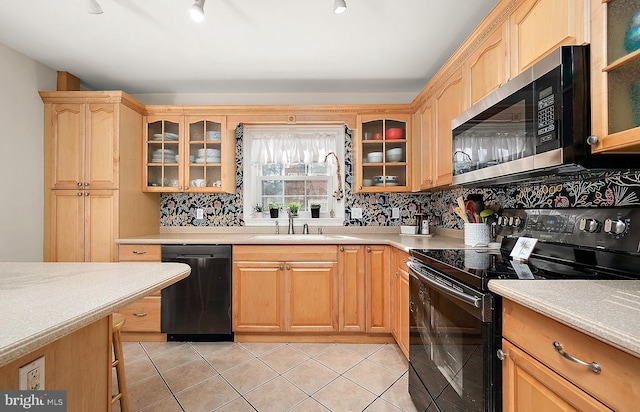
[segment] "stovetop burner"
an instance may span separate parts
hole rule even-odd
[[[601,209],[565,209],[505,210],[497,219],[498,234],[504,236],[500,250],[476,249],[412,250],[411,255],[429,266],[480,290],[488,290],[487,282],[491,279],[589,279],[594,280],[619,279],[640,279],[640,256],[638,252],[640,237],[640,210],[628,208],[605,208]],[[512,261],[510,253],[518,238],[523,236],[539,239],[529,260],[525,262]]]

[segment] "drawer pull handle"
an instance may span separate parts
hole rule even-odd
[[[133,252],[131,253],[138,255],[142,255],[148,253],[145,251],[139,251],[133,250]]]
[[[562,356],[567,359],[571,361],[579,364],[584,366],[588,368],[593,372],[597,374],[601,373],[601,368],[596,362],[588,363],[581,360],[564,351],[561,344],[554,340],[553,345],[554,349]]]
[[[147,316],[147,313],[145,312],[141,313],[133,313],[133,316],[139,317],[143,317]]]

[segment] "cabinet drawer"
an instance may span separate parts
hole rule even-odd
[[[396,250],[396,264],[397,268],[399,268],[407,272],[409,271],[407,263],[409,258],[409,254],[401,250],[397,249]]]
[[[640,379],[640,359],[565,325],[515,303],[505,299],[503,303],[503,336],[513,343],[556,372],[611,408],[617,410],[635,410],[640,394],[640,386],[636,384]],[[554,347],[554,342],[560,343],[565,352],[587,363],[596,362],[602,369],[598,375],[584,366],[566,359],[558,353]]]
[[[161,245],[157,244],[121,244],[118,249],[119,251],[119,262],[140,261],[161,261]]]
[[[249,246],[239,245],[233,247],[233,262],[242,261],[293,262],[304,262],[308,261],[327,262],[337,262],[338,252],[338,245],[263,245],[257,246],[253,245]]]
[[[125,323],[122,329],[123,332],[160,332],[160,308],[161,298],[158,296],[147,296],[121,309],[119,312],[125,316]]]

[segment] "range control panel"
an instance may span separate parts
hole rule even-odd
[[[531,237],[544,241],[570,244],[625,252],[640,253],[640,208],[572,208],[570,209],[505,209],[498,215],[496,231],[497,235],[513,237]]]

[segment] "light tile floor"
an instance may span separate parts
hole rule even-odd
[[[136,342],[123,344],[126,374],[131,410],[148,412],[211,411],[232,412],[255,411],[277,412],[284,411],[324,412],[359,411],[377,412],[384,411],[416,411],[407,391],[407,360],[395,344],[273,343],[243,343],[221,342],[192,343],[178,342]],[[121,409],[117,403],[112,411]]]

